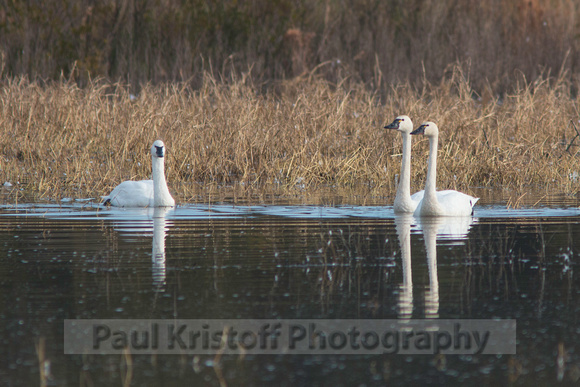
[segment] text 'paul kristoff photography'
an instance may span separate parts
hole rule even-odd
[[[223,319],[193,320],[136,319],[131,320],[109,319],[105,320],[64,320],[65,354],[119,354],[126,350],[138,354],[347,354],[516,354],[516,320],[347,320],[227,320]]]

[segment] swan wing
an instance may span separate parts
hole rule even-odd
[[[473,207],[479,199],[458,191],[450,190],[446,190],[437,192],[437,199],[446,216],[465,216],[472,215],[473,211]]]
[[[140,181],[125,181],[121,183],[113,189],[109,196],[104,199],[109,201],[111,205],[121,207],[146,207],[153,206],[154,195],[153,180],[142,180]]]
[[[425,191],[421,190],[412,195],[411,194],[411,198],[414,202],[418,203],[423,199]],[[450,194],[456,193],[459,191],[449,190],[445,190],[441,191],[437,191],[436,194],[438,199],[442,198],[447,195]]]
[[[418,204],[423,199],[425,191],[423,190],[417,192],[412,195],[411,196],[412,201]]]
[[[436,192],[437,203],[424,203],[423,199],[418,203],[417,208],[414,213],[415,216],[457,216],[455,217],[469,216],[473,214],[473,207],[479,199],[455,190],[445,190]]]
[[[436,194],[438,202],[442,205],[446,212],[449,212],[449,216],[464,216],[460,214],[466,213],[470,215],[475,204],[479,199],[463,193],[453,190],[445,190],[441,191],[437,191]],[[423,199],[425,191],[421,190],[411,196],[412,201],[419,207],[421,202]]]

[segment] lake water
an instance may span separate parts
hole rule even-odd
[[[565,201],[544,199],[539,206],[507,209],[505,204],[476,206],[475,216],[469,219],[420,221],[411,217],[395,217],[390,206],[355,206],[191,204],[168,210],[128,210],[100,207],[92,203],[71,201],[55,204],[0,205],[0,340],[0,379],[3,385],[116,385],[162,386],[181,385],[384,385],[484,383],[498,385],[553,385],[561,381],[569,383],[580,381],[580,287],[578,263],[580,248],[580,212],[576,198]],[[517,319],[517,355],[220,355],[63,355],[64,319],[177,319]]]

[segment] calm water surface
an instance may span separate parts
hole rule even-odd
[[[479,205],[473,218],[459,221],[441,220],[422,222],[411,217],[395,217],[390,206],[185,205],[167,211],[104,209],[90,203],[0,205],[0,339],[0,381],[6,386],[39,385],[44,374],[48,385],[123,385],[123,381],[140,386],[201,385],[384,385],[484,383],[498,385],[550,385],[580,381],[580,284],[578,263],[580,248],[580,212],[576,198],[565,201],[544,200],[542,206],[508,210],[504,205]],[[186,319],[277,319],[401,319],[418,318],[465,319],[517,319],[517,355],[445,356],[441,355],[319,356],[214,356],[144,355],[125,356],[116,355],[84,356],[63,354],[63,319],[105,319],[103,318]]]

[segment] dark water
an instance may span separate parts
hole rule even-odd
[[[422,221],[394,216],[390,207],[357,207],[190,205],[167,211],[103,209],[79,202],[59,205],[0,206],[0,340],[0,381],[6,386],[39,385],[44,375],[47,385],[192,385],[409,385],[477,383],[500,385],[549,385],[574,383],[580,379],[580,288],[578,258],[580,247],[580,210],[574,206],[551,203],[545,207],[509,210],[502,206],[478,206],[475,216],[467,221]],[[243,319],[345,319],[496,318],[517,320],[517,355],[377,355],[278,355],[226,356],[132,355],[63,355],[63,319],[138,319]]]

